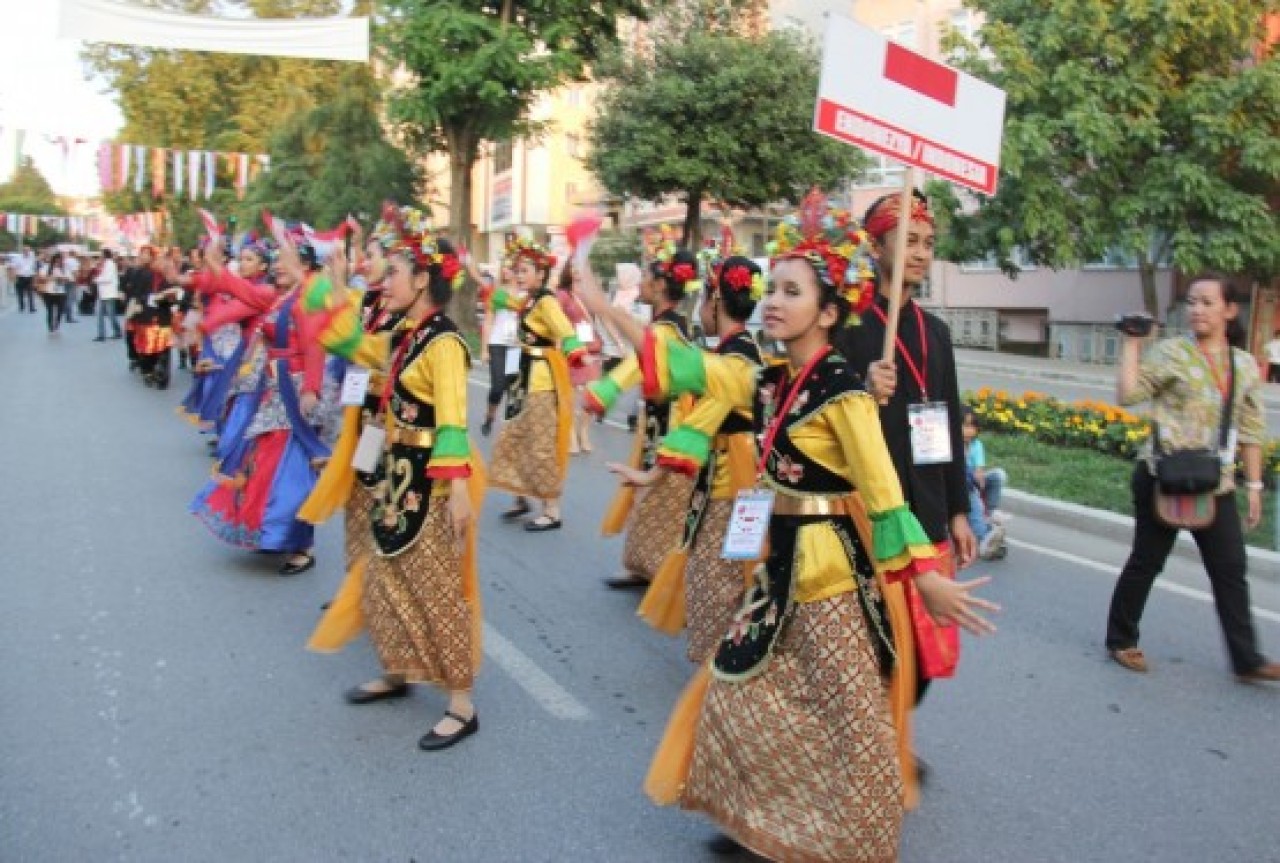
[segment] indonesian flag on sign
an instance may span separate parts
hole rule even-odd
[[[997,186],[1005,104],[1005,92],[972,76],[910,50],[845,17],[830,14],[825,35],[821,74],[814,126],[818,132],[920,169],[985,194],[994,194]]]

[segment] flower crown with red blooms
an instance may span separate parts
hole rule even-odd
[[[758,302],[764,295],[766,283],[763,273],[757,268],[748,267],[740,261],[729,262],[735,257],[745,260],[745,249],[735,243],[731,229],[726,225],[722,229],[720,242],[710,240],[698,256],[700,264],[712,289],[719,291],[730,290],[736,293],[747,291],[752,301]]]
[[[898,225],[900,221],[901,199],[899,194],[892,194],[880,199],[866,216],[866,232],[878,241]],[[933,226],[934,220],[927,199],[918,192],[913,192],[910,218],[910,222],[922,222]]]
[[[814,189],[805,198],[798,213],[784,218],[769,246],[771,263],[789,259],[803,259],[810,263],[822,284],[835,290],[849,302],[852,313],[849,321],[853,322],[871,306],[876,293],[876,272],[868,233],[848,211],[832,207],[820,190]]]
[[[555,265],[558,259],[544,246],[531,239],[520,237],[515,237],[508,242],[505,248],[504,259],[509,266],[513,266],[522,258],[531,261],[537,269],[549,272]]]
[[[702,289],[698,261],[677,260],[680,249],[669,226],[663,225],[656,238],[651,237],[646,239],[646,249],[651,271],[657,276],[665,276],[682,286],[686,293],[693,294]]]
[[[418,269],[438,269],[439,275],[455,287],[462,276],[463,267],[458,256],[451,248],[443,246],[431,223],[430,217],[418,209],[387,204],[383,208],[380,220],[374,228],[372,235],[390,254],[403,254],[412,259]]]

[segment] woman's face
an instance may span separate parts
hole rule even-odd
[[[252,279],[262,274],[266,268],[265,263],[254,250],[247,249],[242,249],[238,256],[239,264],[239,272],[242,277]]]
[[[1224,287],[1216,280],[1200,280],[1190,286],[1186,303],[1188,315],[1188,324],[1197,336],[1217,336],[1225,333],[1229,322],[1235,319],[1239,311],[1238,305],[1234,303],[1227,303],[1224,298]]]
[[[289,291],[295,286],[295,280],[282,268],[276,270],[274,274],[274,284],[277,290],[282,293]]]
[[[817,277],[811,265],[801,259],[786,259],[775,264],[771,271],[769,283],[762,309],[764,331],[769,338],[786,343],[806,335],[816,326],[827,329],[834,325],[837,315],[833,306],[820,306],[821,292]]]
[[[965,443],[970,443],[977,438],[978,430],[975,422],[972,416],[965,416],[962,420],[962,435]]]
[[[703,332],[708,335],[719,335],[717,310],[719,305],[719,291],[709,289],[699,307],[699,319]]]
[[[384,249],[380,242],[375,239],[371,239],[366,245],[366,253],[371,260],[377,261],[384,259]]]
[[[527,292],[538,289],[541,285],[541,273],[533,263],[526,258],[522,258],[514,265],[514,280],[518,290]]]
[[[423,286],[420,282],[425,282],[426,274],[419,276],[414,275],[412,266],[404,256],[397,254],[389,258],[387,279],[385,293],[387,308],[391,311],[399,313],[407,311],[417,299]]]
[[[903,262],[903,280],[906,285],[920,285],[928,276],[934,259],[935,229],[930,223],[922,221],[911,221],[908,226],[907,244]],[[895,256],[898,231],[902,229],[901,224],[888,232],[878,241],[878,252],[880,261],[886,273],[892,276],[898,265]]]

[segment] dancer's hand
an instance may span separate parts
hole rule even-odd
[[[648,471],[642,471],[621,463],[611,462],[606,465],[609,471],[619,477],[625,485],[636,487],[647,487],[653,485],[661,475],[661,469],[656,467]]]
[[[451,488],[449,500],[449,512],[454,536],[455,546],[460,554],[464,550],[467,533],[472,517],[472,511],[467,478],[456,478],[451,481]]]
[[[973,590],[988,583],[991,578],[985,577],[963,582],[952,581],[934,570],[915,577],[914,583],[931,617],[940,625],[957,625],[977,636],[996,632],[995,626],[978,612],[982,610],[998,614],[1001,608],[996,604],[971,594]]]
[[[950,528],[951,538],[958,569],[965,569],[977,559],[978,543],[970,525],[967,514],[958,514],[950,519]]]
[[[315,393],[308,391],[302,393],[299,400],[300,409],[304,417],[309,417],[313,415],[318,405],[318,398]]]

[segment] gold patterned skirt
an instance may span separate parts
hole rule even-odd
[[[693,479],[676,473],[666,473],[650,486],[634,507],[623,550],[623,566],[626,571],[647,581],[652,581],[669,553],[680,546],[693,483]]]
[[[359,561],[366,561],[373,556],[375,546],[370,525],[370,514],[375,502],[371,490],[357,480],[351,483],[349,496],[344,508],[344,541],[345,563],[349,572]]]
[[[740,561],[725,560],[721,556],[724,538],[730,521],[734,502],[730,500],[712,500],[707,504],[701,525],[690,549],[685,571],[685,601],[688,642],[687,653],[690,660],[698,665],[710,659],[727,632],[734,613],[740,608],[749,568]]]
[[[562,491],[565,472],[557,457],[557,439],[559,424],[556,392],[529,393],[523,410],[503,426],[494,447],[489,478],[489,485],[516,494],[544,500],[558,498]]]
[[[422,533],[406,551],[392,558],[374,556],[369,560],[362,599],[363,611],[370,638],[387,673],[404,676],[409,682],[434,684],[450,690],[470,689],[474,678],[474,618],[463,592],[461,557],[455,547],[446,497],[432,498]]]
[[[845,593],[822,601],[797,605],[767,668],[759,675],[743,682],[711,681],[699,720],[688,779],[679,803],[686,808],[703,811],[740,842],[770,859],[795,863],[892,863],[898,856],[903,797],[895,731],[890,719],[886,681],[880,676],[856,593]]]

